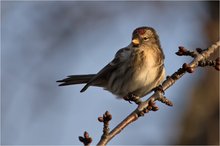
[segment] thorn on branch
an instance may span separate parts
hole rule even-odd
[[[92,140],[93,139],[89,136],[88,132],[85,131],[84,133],[84,137],[80,136],[79,137],[79,141],[83,143],[84,145],[85,146],[89,146],[91,144]]]
[[[107,111],[106,110],[105,115],[104,113],[102,117],[98,117],[98,121],[101,122],[105,123],[104,124],[103,129],[103,136],[108,136],[110,128],[109,130],[109,123],[112,118],[112,115]]]

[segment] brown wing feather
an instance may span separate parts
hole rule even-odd
[[[88,82],[82,89],[80,92],[84,92],[89,86],[93,85],[100,86],[99,84],[103,84],[103,81],[107,79],[109,75],[109,73],[116,67],[114,66],[109,63],[110,64],[108,64],[101,70],[90,80]]]
[[[99,86],[105,86],[102,84],[107,83],[103,81],[107,81],[109,77],[110,76],[112,71],[119,66],[122,61],[121,59],[124,58],[121,55],[124,51],[130,49],[128,48],[123,48],[119,50],[116,54],[114,59],[101,70],[84,86],[80,92],[84,92],[88,87],[92,85]],[[103,85],[98,85],[101,84]]]

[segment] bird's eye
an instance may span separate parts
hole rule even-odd
[[[150,39],[146,37],[142,38],[146,41],[148,41]]]

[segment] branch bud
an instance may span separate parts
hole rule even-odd
[[[86,139],[89,138],[89,135],[87,131],[85,131],[84,134],[84,136]]]
[[[98,117],[98,121],[101,122],[103,122],[103,120],[104,122],[103,117]]]
[[[189,73],[193,73],[195,69],[192,67],[191,67],[186,63],[185,62],[182,66],[184,70],[185,70]]]
[[[180,56],[184,55],[187,51],[188,50],[183,47],[183,46],[179,46],[179,49],[177,53],[176,51],[176,55]]]

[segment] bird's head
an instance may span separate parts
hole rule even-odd
[[[135,47],[137,47],[143,44],[150,44],[155,43],[159,45],[160,45],[159,38],[156,32],[153,28],[144,26],[145,27],[141,27],[137,28],[133,31],[132,38],[132,45]]]

